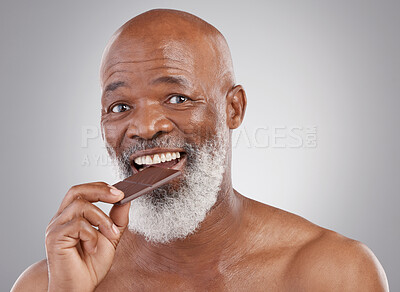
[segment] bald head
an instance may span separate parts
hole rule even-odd
[[[158,9],[146,12],[130,20],[115,32],[105,50],[101,66],[102,108],[102,132],[107,144],[118,153],[139,140],[151,140],[157,137],[163,136],[178,140],[186,140],[194,144],[199,145],[208,140],[213,139],[218,131],[223,131],[225,136],[229,136],[229,129],[237,128],[241,123],[246,105],[245,93],[240,85],[235,85],[234,75],[230,51],[225,39],[218,30],[198,17],[182,11]]]
[[[141,14],[128,21],[114,33],[104,52],[101,67],[101,77],[103,89],[112,68],[117,65],[125,62],[144,62],[150,60],[163,58],[180,63],[190,71],[196,74],[195,78],[207,77],[225,90],[232,87],[235,82],[230,50],[224,37],[216,28],[203,20],[191,14],[182,11],[162,9],[156,9]]]

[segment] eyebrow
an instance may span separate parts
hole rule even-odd
[[[121,81],[117,81],[117,82],[110,83],[110,84],[106,86],[105,92],[112,91],[116,90],[117,88],[126,86],[125,82]]]
[[[152,81],[151,84],[153,85],[161,83],[175,84],[186,87],[190,87],[190,85],[189,81],[185,78],[178,76],[162,76]]]
[[[187,87],[190,85],[188,80],[182,77],[178,76],[163,76],[156,79],[151,82],[152,85],[163,83],[175,84]],[[119,81],[111,83],[110,84],[106,86],[105,92],[112,91],[114,91],[120,87],[122,87],[126,86],[126,83],[122,81]]]

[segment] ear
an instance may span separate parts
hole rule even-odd
[[[226,107],[227,115],[227,124],[230,129],[235,129],[239,127],[243,120],[247,104],[247,100],[245,92],[241,85],[236,85],[228,92],[227,97],[227,109]]]

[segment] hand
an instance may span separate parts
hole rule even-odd
[[[129,220],[129,210],[130,204],[119,206],[113,206],[110,212],[110,217],[92,203],[100,201],[108,203],[115,203],[123,198],[123,192],[102,182],[97,182],[74,186],[70,188],[62,202],[58,211],[49,224],[46,231],[46,248],[49,276],[49,291],[93,291],[104,278],[111,267],[115,253],[116,248]]]

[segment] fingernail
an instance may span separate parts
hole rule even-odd
[[[112,228],[113,232],[117,235],[119,235],[120,232],[118,228],[114,223],[112,226]]]
[[[124,194],[123,193],[122,191],[115,188],[110,188],[110,192],[114,195],[116,196],[120,196]]]
[[[107,186],[113,189],[117,189],[115,186],[111,185],[108,184]]]

